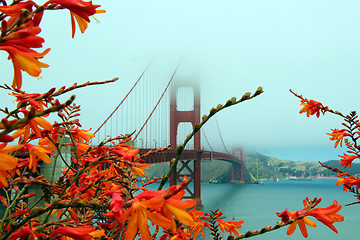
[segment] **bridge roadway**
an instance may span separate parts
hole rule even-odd
[[[180,161],[193,160],[197,159],[198,156],[202,160],[213,160],[211,159],[226,161],[232,163],[244,164],[244,161],[230,154],[225,153],[221,152],[215,152],[203,150],[183,150],[182,155],[181,153]],[[157,152],[149,155],[143,158],[144,159],[146,163],[151,164],[161,163],[165,162],[169,162],[174,158],[176,158],[177,153],[177,149],[168,149],[166,150],[161,152]],[[152,149],[139,149],[139,154],[141,155],[151,150]]]

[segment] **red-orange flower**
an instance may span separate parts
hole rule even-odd
[[[36,236],[32,230],[28,228],[24,228],[20,230],[13,233],[9,236],[8,240],[25,239],[29,239],[27,238],[31,235],[35,240],[36,238]]]
[[[154,209],[158,209],[162,207],[164,203],[164,198],[160,197],[156,197],[149,200],[140,200],[137,198],[134,199],[132,205],[124,214],[119,220],[122,222],[128,221],[126,235],[124,240],[132,240],[136,236],[138,229],[141,235],[142,239],[146,240],[150,240],[151,238],[147,221],[148,218],[152,223],[164,228],[171,228],[171,222],[163,216],[155,211],[149,211],[148,208]]]
[[[54,143],[58,143],[58,138],[62,135],[62,131],[60,131],[60,126],[58,125],[55,127],[54,127],[48,135],[47,137],[44,137],[40,139],[39,140],[38,145],[49,151],[53,151],[55,148],[55,147]]]
[[[337,229],[333,226],[333,223],[338,222],[342,222],[344,221],[344,217],[338,214],[338,210],[339,212],[343,206],[337,204],[339,203],[335,200],[334,200],[332,205],[329,206],[325,208],[317,208],[310,211],[309,211],[307,215],[315,217],[317,220],[321,222],[332,230],[336,233],[338,233]]]
[[[20,93],[13,92],[12,94],[8,94],[15,97],[16,97],[16,101],[18,101],[17,107],[19,107],[23,104],[29,104],[38,111],[38,109],[42,111],[44,110],[44,107],[42,106],[46,105],[41,101],[36,101],[35,98],[37,98],[41,96],[41,94],[37,93],[28,94],[26,93],[18,94]]]
[[[239,229],[243,226],[241,225],[245,222],[243,220],[237,221],[233,221],[235,220],[234,216],[233,219],[228,221],[225,221],[221,219],[217,219],[216,221],[218,222],[220,227],[223,233],[225,231],[230,233],[231,234],[233,233],[234,235],[239,236],[239,234],[236,229]]]
[[[71,129],[71,133],[73,138],[75,142],[80,143],[91,142],[91,138],[95,137],[95,135],[85,130],[77,128],[73,128],[75,129]]]
[[[148,164],[142,164],[136,163],[135,166],[130,166],[131,170],[135,173],[140,176],[144,176],[146,172],[144,169],[144,168],[148,168]]]
[[[338,174],[339,179],[337,181],[336,185],[339,186],[343,185],[344,183],[344,187],[343,190],[346,191],[349,189],[346,186],[350,187],[355,186],[356,186],[357,191],[360,187],[360,178],[352,176],[346,177],[345,177],[340,174]]]
[[[102,13],[106,11],[104,10],[97,10],[96,8],[100,7],[100,5],[94,5],[93,6],[92,1],[87,2],[80,0],[49,0],[45,5],[49,4],[50,3],[55,3],[61,5],[61,6],[70,10],[71,17],[72,31],[72,36],[74,39],[75,31],[75,18],[77,22],[82,33],[86,30],[87,26],[90,21],[89,16],[92,16],[97,13]]]
[[[130,160],[128,161],[134,160],[139,152],[139,149],[133,149],[133,146],[131,146],[124,144],[120,144],[118,145],[113,147],[109,152],[115,154],[125,160]]]
[[[40,130],[41,131],[39,127],[43,128],[43,130],[51,131],[52,129],[52,125],[44,119],[41,117],[36,117],[34,118],[29,120],[24,127],[16,131],[12,136],[15,138],[16,138],[22,135],[24,141],[27,141],[31,133],[34,133],[37,138],[42,138]],[[29,112],[26,110],[22,110],[23,113],[24,111],[25,116],[28,116]]]
[[[191,233],[185,228],[181,226],[180,225],[177,229],[175,234],[167,233],[166,233],[160,237],[160,240],[167,240],[165,239],[174,240],[183,240],[196,239],[196,237],[191,238]]]
[[[9,171],[13,170],[17,165],[18,161],[15,157],[7,153],[10,153],[20,149],[24,146],[23,145],[5,146],[8,144],[4,143],[0,145],[0,187],[8,187],[8,183],[6,179]]]
[[[344,217],[336,213],[343,207],[340,205],[338,205],[337,201],[334,201],[333,204],[325,208],[315,208],[321,201],[321,199],[316,198],[312,201],[307,198],[303,202],[305,208],[300,211],[294,211],[290,212],[286,209],[283,213],[277,213],[278,216],[282,218],[282,220],[285,224],[294,221],[290,225],[287,230],[287,234],[289,235],[293,234],[298,224],[302,234],[306,239],[308,236],[306,225],[312,227],[316,227],[316,224],[311,220],[306,217],[311,216],[316,218],[316,219],[324,224],[337,233],[336,229],[333,225],[334,222],[340,222],[344,221]]]
[[[2,135],[4,136],[0,136],[0,142],[12,142],[14,139],[15,138],[9,135]]]
[[[325,133],[330,136],[331,136],[330,140],[332,141],[336,141],[335,144],[335,148],[337,147],[340,142],[340,144],[341,148],[342,147],[342,143],[344,135],[345,136],[349,136],[349,132],[348,134],[345,129],[337,130],[339,129],[331,129],[332,131],[332,133]]]
[[[356,155],[348,155],[344,153],[344,156],[340,155],[337,155],[343,159],[340,160],[341,166],[344,166],[346,168],[351,168],[351,165],[354,160],[358,158],[360,158]]]
[[[185,210],[192,208],[196,204],[196,200],[191,200],[183,201],[181,200],[185,193],[183,189],[186,185],[186,180],[182,182],[177,186],[173,184],[170,188],[166,190],[156,191],[146,191],[138,195],[137,198],[141,199],[143,198],[147,199],[159,197],[166,199],[164,203],[159,209],[155,209],[159,212],[172,222],[171,230],[175,233],[176,226],[172,216],[174,215],[177,219],[179,221],[188,227],[192,227],[195,223],[194,218]]]
[[[89,240],[93,239],[93,236],[90,234],[96,231],[95,230],[92,226],[86,225],[84,225],[80,227],[59,227],[57,228],[53,231],[52,232],[49,237],[51,238],[56,236],[58,235],[62,236],[66,236],[76,240]]]
[[[123,206],[124,201],[123,200],[120,193],[114,192],[112,195],[112,199],[110,205],[111,211],[119,217],[123,215],[124,211]]]
[[[311,115],[317,114],[316,115],[318,118],[320,115],[320,111],[324,114],[325,111],[322,109],[321,108],[325,107],[319,102],[312,100],[303,99],[302,101],[301,99],[301,105],[305,106],[300,110],[299,114],[306,112],[308,117]]]
[[[32,12],[33,5],[34,6],[36,6],[36,3],[32,1],[27,1],[25,2],[19,2],[13,5],[5,6],[0,6],[0,12],[4,13],[5,15],[10,16],[10,18],[7,22],[7,25],[10,26],[18,19],[21,14],[21,10],[24,9],[25,9],[30,12]]]
[[[290,220],[290,216],[291,216],[289,211],[286,209],[284,210],[286,211],[276,213],[278,217],[281,217],[281,221],[285,223],[288,223]]]
[[[29,168],[30,170],[31,168],[33,173],[34,172],[36,171],[37,163],[40,159],[44,161],[45,163],[50,164],[51,162],[49,155],[53,155],[51,152],[39,146],[36,146],[28,143],[24,146],[28,149],[30,157]]]
[[[23,28],[10,34],[2,39],[2,42],[0,42],[0,50],[4,50],[8,52],[9,56],[8,59],[11,59],[14,67],[14,77],[12,87],[20,89],[22,85],[22,78],[21,71],[26,71],[30,75],[34,77],[38,77],[41,72],[41,68],[46,68],[50,66],[37,60],[44,57],[50,50],[48,47],[43,53],[39,53],[30,48],[41,48],[44,41],[44,39],[36,35],[42,31],[39,27],[35,27],[31,21],[23,25]]]
[[[175,231],[175,223],[173,220],[172,215],[173,215],[182,223],[186,226],[188,227],[192,227],[195,222],[194,221],[193,217],[188,213],[187,213],[186,209],[193,208],[197,201],[193,200],[181,201],[182,197],[184,196],[185,192],[186,191],[182,190],[175,195],[167,199],[164,204],[161,210],[164,216],[169,219],[173,222],[173,225],[172,230]]]
[[[194,207],[193,209],[189,211],[189,213],[193,218],[195,222],[191,227],[190,232],[193,232],[193,239],[197,239],[196,238],[202,231],[202,236],[205,237],[204,228],[209,226],[209,224],[205,222],[202,222],[200,217],[203,215],[203,211],[196,211]]]
[[[303,236],[306,238],[308,237],[308,233],[306,228],[306,224],[307,225],[311,227],[316,227],[316,224],[311,220],[305,217],[300,218],[299,217],[303,216],[304,212],[303,214],[304,211],[293,211],[291,212],[290,213],[290,218],[292,219],[296,219],[293,223],[291,223],[287,230],[287,235],[289,235],[293,234],[296,229],[297,225],[299,225],[299,227]],[[297,219],[298,217],[299,219]]]

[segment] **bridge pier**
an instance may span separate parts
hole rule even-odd
[[[177,142],[178,126],[181,122],[188,122],[192,124],[193,128],[195,127],[195,124],[200,122],[200,87],[198,81],[188,81],[186,82],[176,82],[176,84],[173,84],[171,89],[170,108],[170,137],[171,149],[176,149],[179,143]],[[183,165],[179,168],[172,174],[170,184],[175,186],[179,180],[179,183],[186,174],[187,174],[189,186],[193,182],[193,192],[188,188],[186,189],[189,195],[185,195],[184,198],[188,198],[195,199],[197,203],[197,208],[202,207],[201,196],[201,150],[200,131],[194,135],[194,149],[196,152],[196,156],[193,160],[193,168],[189,167],[190,160],[185,161],[181,161],[181,157],[179,162]],[[182,87],[188,87],[193,89],[194,93],[194,101],[193,110],[183,111],[178,110],[177,101],[178,90]]]
[[[179,182],[181,182],[186,175],[187,178],[188,185],[185,189],[187,194],[182,198],[187,199],[196,199],[196,208],[199,209],[203,208],[201,197],[201,152],[196,152],[196,159],[190,160],[179,161],[179,165],[177,167],[176,171],[174,171],[170,178],[170,185],[175,185]],[[188,188],[193,185],[192,189]],[[192,167],[191,165],[192,162]]]

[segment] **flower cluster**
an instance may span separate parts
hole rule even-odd
[[[294,95],[301,99],[301,105],[305,106],[300,111],[300,113],[304,112],[308,112],[308,116],[312,115],[316,112],[319,113],[319,111],[332,113],[341,117],[345,120],[342,124],[345,128],[343,129],[331,129],[331,133],[325,133],[330,136],[330,141],[335,141],[334,147],[337,148],[339,144],[342,148],[343,139],[348,150],[342,155],[338,155],[340,158],[340,164],[345,168],[351,168],[353,161],[360,158],[360,147],[357,143],[357,141],[360,137],[360,126],[357,113],[354,111],[347,115],[342,114],[341,112],[332,110],[328,107],[325,107],[320,103],[313,100],[308,101],[308,100],[290,90]],[[355,193],[357,198],[360,199],[360,195],[358,191],[358,182],[357,178],[346,173],[336,168],[321,164],[325,167],[337,173],[339,178],[337,185],[344,185],[344,191],[350,190]],[[357,186],[356,190],[352,189],[353,185]]]
[[[80,107],[72,103],[73,98],[62,104],[54,97],[75,89],[62,87],[58,90],[52,89],[44,94],[29,94],[14,88],[12,94],[18,103],[18,108],[12,112],[7,112],[8,116],[2,119],[0,153],[0,185],[6,189],[6,195],[1,197],[2,204],[7,207],[3,220],[0,224],[1,239],[34,238],[56,238],[61,236],[76,239],[99,239],[123,236],[127,239],[133,239],[138,234],[144,239],[152,239],[149,228],[148,221],[164,229],[163,239],[173,238],[180,235],[195,238],[209,226],[203,218],[203,212],[192,209],[196,203],[195,200],[182,201],[185,192],[186,180],[176,186],[172,186],[165,190],[149,191],[144,186],[153,183],[149,180],[138,187],[138,176],[144,176],[147,166],[139,155],[139,150],[125,143],[130,142],[130,137],[119,137],[102,142],[97,146],[91,146],[91,139],[95,136],[87,130],[81,129],[81,124],[75,118],[79,115]],[[221,230],[237,234],[236,230],[242,226],[232,221],[219,220]],[[34,184],[42,186],[43,192],[42,197],[32,193],[26,194]],[[53,175],[44,177],[41,170],[44,164],[52,164]],[[51,124],[46,120],[50,113],[57,111],[61,121]],[[60,161],[64,166],[60,179],[54,179],[54,173]],[[63,149],[72,148],[70,161],[65,159]],[[31,199],[38,199],[35,204],[31,203]],[[38,204],[41,199],[45,201],[44,205]],[[13,207],[21,204],[20,208]],[[10,142],[15,144],[6,146]]]
[[[139,177],[144,177],[148,166],[143,159],[147,155],[167,149],[159,149],[140,155],[139,150],[130,145],[131,136],[120,136],[108,139],[95,146],[91,141],[95,136],[90,130],[83,129],[78,119],[80,107],[74,103],[75,96],[70,96],[66,102],[59,102],[58,97],[78,88],[109,83],[117,80],[87,83],[69,87],[53,88],[44,93],[27,93],[21,89],[23,71],[34,77],[39,77],[42,70],[50,65],[40,61],[51,49],[40,50],[45,40],[39,36],[41,31],[40,24],[45,11],[66,9],[70,11],[72,34],[74,38],[76,22],[83,34],[94,14],[105,12],[91,1],[75,0],[49,0],[40,5],[31,0],[17,0],[8,5],[6,0],[1,0],[0,5],[0,18],[1,24],[0,49],[7,52],[14,68],[14,77],[11,87],[7,85],[0,85],[2,89],[7,90],[17,103],[16,108],[11,111],[6,107],[0,110],[3,114],[0,124],[0,200],[5,209],[0,224],[0,240],[31,239],[73,239],[77,240],[116,239],[130,240],[139,237],[144,240],[159,239],[195,239],[208,228],[215,239],[222,239],[219,231],[229,233],[229,239],[250,237],[277,229],[282,226],[289,225],[288,234],[293,233],[298,224],[305,238],[308,234],[305,225],[316,226],[308,217],[311,215],[337,233],[333,223],[343,221],[343,217],[337,213],[341,208],[335,200],[328,208],[315,208],[321,199],[304,201],[304,210],[293,212],[285,211],[278,214],[284,224],[271,227],[265,227],[258,231],[248,231],[245,235],[238,232],[244,221],[234,219],[226,221],[222,219],[223,214],[218,210],[207,213],[195,209],[195,200],[183,200],[187,183],[186,177],[179,185],[175,185],[163,190],[151,191],[145,187],[154,183],[156,179],[138,182]],[[355,115],[351,115],[347,120],[346,130],[334,130],[329,136],[341,146],[343,138],[348,137],[355,141],[359,138],[360,130]],[[204,116],[201,124],[196,124],[190,138],[215,114],[225,108],[252,98],[262,93],[261,87],[252,95],[248,92],[239,100],[233,98],[225,104],[211,110],[209,116]],[[303,109],[299,112],[306,112],[308,116],[331,111],[320,103],[302,98]],[[345,139],[350,155],[341,156],[343,165],[351,167],[351,162],[360,156],[356,142],[352,144]],[[353,186],[358,190],[358,180],[343,173],[339,175],[338,185],[342,184],[354,192]],[[51,123],[48,116],[58,114],[59,120]],[[165,175],[159,188],[162,188],[169,176]],[[175,169],[179,157],[177,157],[170,169]],[[149,227],[149,222],[157,226],[153,232]],[[178,148],[183,149],[188,139]]]
[[[310,219],[307,217],[314,217],[332,230],[336,233],[338,233],[337,229],[334,227],[333,223],[338,222],[344,222],[344,217],[338,214],[342,206],[338,204],[336,200],[333,203],[333,204],[325,208],[315,208],[321,202],[321,198],[312,200],[307,198],[303,201],[304,209],[297,211],[292,211],[290,212],[286,209],[285,211],[277,213],[277,216],[281,217],[281,221],[285,224],[290,224],[287,230],[287,234],[289,235],[293,234],[298,225],[300,229],[302,234],[306,239],[308,237],[308,233],[305,225],[312,227],[316,227],[316,224]]]
[[[22,85],[22,75],[21,71],[25,71],[30,75],[34,77],[38,77],[42,71],[42,68],[47,68],[49,65],[38,60],[42,58],[51,50],[48,48],[42,52],[38,52],[33,49],[41,48],[44,41],[43,37],[38,36],[41,31],[39,26],[45,10],[52,9],[57,9],[64,8],[69,10],[71,14],[72,32],[73,38],[75,33],[75,18],[82,33],[87,29],[87,23],[91,21],[89,17],[97,13],[101,13],[105,10],[98,10],[99,5],[93,5],[91,1],[87,2],[80,0],[50,0],[41,5],[39,5],[33,1],[29,0],[27,1],[19,1],[14,4],[7,5],[6,1],[2,1],[3,6],[0,6],[1,33],[0,42],[0,50],[6,51],[9,55],[14,67],[14,77],[12,87],[20,89]]]

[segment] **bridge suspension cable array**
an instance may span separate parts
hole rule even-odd
[[[225,150],[229,155],[230,153],[226,147],[225,143],[224,142],[220,129],[218,121],[216,115],[215,117],[216,123],[219,135],[223,146]]]
[[[135,83],[130,90],[119,104],[109,116],[99,127],[94,133],[95,134],[100,130],[113,115],[119,108],[122,104],[127,98],[136,86],[140,80],[143,76],[146,71],[151,63],[150,61],[149,63],[144,70],[138,79]]]
[[[133,133],[133,141],[137,148],[156,148],[168,146],[170,143],[169,128],[170,130],[170,92],[169,90],[171,85],[178,80],[177,72],[179,64],[168,66],[161,65],[161,73],[156,67],[156,63],[152,60],[138,78],[131,88],[125,95],[117,106],[110,114],[95,132],[98,143],[108,138],[121,135],[125,136],[129,134]]]
[[[177,66],[173,74],[165,88],[163,92],[155,106],[151,112],[149,116],[144,123],[133,139],[133,140],[137,140],[136,139],[143,129],[148,122],[149,120],[152,116],[154,112],[163,98],[169,87],[172,82],[177,71],[177,67],[178,68]]]

